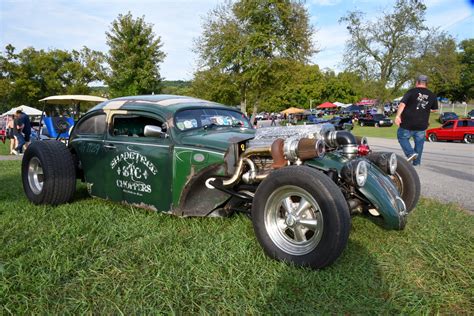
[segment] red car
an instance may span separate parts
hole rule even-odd
[[[459,140],[463,141],[467,143],[474,143],[474,119],[461,119],[459,120],[451,120],[444,123],[441,127],[437,128],[430,129],[426,131],[426,139],[432,142],[435,142],[441,140]]]

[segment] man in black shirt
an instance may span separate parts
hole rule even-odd
[[[403,97],[400,103],[395,120],[395,124],[399,127],[397,133],[397,137],[401,147],[409,161],[412,161],[415,166],[420,164],[425,138],[425,130],[428,128],[430,112],[438,110],[438,104],[436,95],[427,89],[428,77],[424,75],[420,75],[417,79],[415,88],[410,89]],[[413,148],[409,142],[413,136],[415,147]]]

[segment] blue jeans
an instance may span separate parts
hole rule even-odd
[[[18,133],[13,136],[17,139],[18,143],[18,146],[14,149],[16,150],[20,153],[22,153],[23,149],[23,147],[25,144],[26,143],[24,137],[21,133]]]
[[[419,165],[421,162],[421,158],[423,150],[423,147],[425,139],[425,131],[414,131],[401,128],[398,128],[397,133],[397,137],[400,145],[404,153],[407,158],[415,153],[419,156],[413,161],[413,165]],[[410,142],[410,138],[412,138],[413,136],[415,147],[413,148]]]

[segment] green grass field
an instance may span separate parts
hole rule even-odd
[[[226,219],[206,218],[179,218],[87,197],[84,186],[79,187],[74,203],[57,207],[35,206],[27,202],[22,191],[18,161],[2,161],[0,166],[0,314],[135,314],[139,313],[282,314],[472,314],[474,307],[474,255],[474,217],[454,207],[423,199],[411,216],[406,231],[385,231],[365,218],[354,218],[348,247],[334,265],[321,271],[314,271],[298,268],[266,258],[255,238],[250,220],[243,214]]]

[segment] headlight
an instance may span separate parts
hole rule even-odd
[[[375,152],[377,153],[372,153],[365,157],[373,163],[385,173],[389,175],[394,175],[396,171],[397,167],[397,158],[396,154],[387,152]]]
[[[380,122],[379,120],[379,124],[382,124],[380,125],[384,124],[384,122],[382,119]]]
[[[390,155],[389,162],[389,173],[392,175],[394,175],[396,171],[397,167],[397,157],[395,153],[393,153]]]
[[[367,164],[365,161],[361,160],[356,166],[355,175],[357,185],[360,187],[364,186],[366,182],[368,173],[368,169]]]
[[[354,159],[345,164],[345,165],[341,171],[341,176],[345,182],[353,186],[361,187],[365,185],[367,179],[368,173],[368,165],[366,161],[361,159]]]

